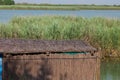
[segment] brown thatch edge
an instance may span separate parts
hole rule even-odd
[[[47,52],[96,52],[97,50],[97,49],[93,47],[89,44],[84,42],[85,41],[79,40],[42,40],[26,39],[0,39],[0,52],[3,53],[37,53],[44,52],[42,53]]]

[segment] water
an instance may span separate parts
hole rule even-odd
[[[2,80],[2,76],[0,74],[0,80]]]
[[[103,17],[116,18],[120,18],[120,10],[79,10],[75,11],[69,10],[65,11],[67,10],[0,10],[0,23],[4,23],[9,21],[13,16],[32,16],[30,15],[35,16],[36,14],[36,16],[40,15],[38,16],[45,15],[68,15],[75,16],[90,17],[94,17],[99,16]]]
[[[120,80],[120,62],[103,62],[101,65],[101,80]]]

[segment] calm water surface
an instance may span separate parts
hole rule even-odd
[[[120,80],[120,62],[102,62],[101,67],[101,80]]]
[[[34,15],[38,16],[39,14],[39,16],[44,15],[70,15],[75,16],[90,17],[94,17],[99,16],[103,17],[116,18],[120,18],[120,10],[80,10],[74,11],[70,10],[64,11],[66,10],[0,10],[0,22],[3,23],[4,22],[8,22],[12,17],[17,16],[32,16],[30,15],[34,16]]]
[[[17,16],[34,16],[49,15],[65,15],[70,16],[68,15],[73,16],[80,16],[89,18],[92,17],[98,17],[98,16],[110,18],[120,18],[120,10],[81,10],[73,11],[57,10],[0,10],[0,23],[5,23],[9,22],[10,19],[12,19],[12,17]],[[101,64],[101,80],[120,80],[120,62],[118,63],[105,63],[105,62]],[[0,60],[0,73],[1,75],[2,70],[1,57]],[[0,76],[0,80],[1,80],[1,76]]]

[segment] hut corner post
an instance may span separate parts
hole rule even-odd
[[[99,49],[97,53],[96,51],[97,57],[96,55],[97,59],[97,63],[96,70],[97,68],[96,73],[96,80],[100,80],[100,63],[101,65],[100,59],[101,55],[100,57],[101,53],[101,50]]]

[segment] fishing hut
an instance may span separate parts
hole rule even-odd
[[[99,57],[100,53],[95,48],[83,41],[79,40],[35,40],[17,39],[0,39],[0,53],[3,55],[2,60],[2,76],[3,80],[100,80],[100,61]]]

